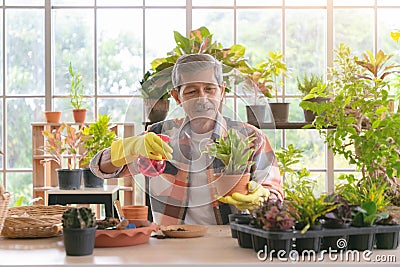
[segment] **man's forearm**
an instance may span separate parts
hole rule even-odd
[[[112,164],[111,159],[111,154],[110,149],[105,149],[102,154],[99,164],[99,168],[101,172],[110,174],[113,173],[114,173],[120,169],[120,167],[117,167]]]

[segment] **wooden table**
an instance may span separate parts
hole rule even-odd
[[[58,237],[38,239],[6,239],[0,236],[0,265],[38,265],[42,266],[69,265],[86,265],[90,266],[99,265],[114,266],[153,265],[168,265],[172,266],[181,265],[200,265],[213,266],[218,265],[233,266],[238,265],[247,266],[251,265],[270,266],[277,264],[294,264],[291,260],[282,261],[276,258],[263,261],[258,258],[256,252],[251,249],[240,248],[236,239],[231,238],[229,226],[209,226],[208,231],[205,236],[197,238],[179,239],[162,239],[150,238],[148,243],[135,246],[112,248],[95,248],[92,255],[78,257],[66,256],[63,244],[62,237]],[[378,260],[390,257],[397,261],[391,263],[399,266],[400,258],[400,249],[395,250],[374,250],[370,256],[371,262],[361,259],[362,265],[371,264],[384,265]],[[339,254],[337,260],[330,259],[326,254],[321,261],[298,261],[295,266],[322,265],[333,266],[353,264],[361,264],[357,262],[340,260]]]
[[[119,200],[119,185],[105,185],[101,188],[85,188],[77,190],[68,190],[52,189],[47,191],[48,195],[48,205],[54,205],[58,204],[62,205],[73,204],[104,204],[106,217],[118,217],[113,204],[115,200]]]

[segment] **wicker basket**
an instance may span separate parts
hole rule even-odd
[[[13,207],[8,210],[8,216],[5,221],[1,234],[6,237],[11,238],[29,238],[50,237],[62,234],[62,213],[69,207],[57,205],[51,206],[33,205],[35,206],[29,206]]]
[[[0,184],[0,231],[1,233],[4,223],[4,222],[7,216],[8,211],[8,207],[11,197],[11,193],[7,192],[4,192],[4,188],[3,185]]]

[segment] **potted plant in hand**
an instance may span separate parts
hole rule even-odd
[[[70,91],[70,102],[73,108],[73,112],[74,120],[77,123],[84,123],[85,121],[87,109],[84,107],[83,96],[84,90],[83,77],[79,70],[77,71],[73,70],[72,64],[70,61],[69,66],[69,74],[71,78]]]
[[[62,220],[64,243],[65,248],[67,256],[80,256],[91,255],[93,252],[95,242],[96,232],[97,225],[95,215],[90,208],[84,207],[70,207],[64,212],[62,216]]]
[[[81,182],[82,171],[79,167],[79,162],[85,155],[85,153],[80,154],[79,150],[82,143],[82,132],[69,125],[64,122],[61,126],[51,131],[42,131],[42,134],[45,138],[45,145],[40,148],[45,154],[42,163],[44,164],[50,161],[54,161],[60,168],[56,170],[60,189],[70,190],[79,189]],[[64,166],[68,166],[67,168],[63,168]]]
[[[210,144],[202,153],[206,152],[218,161],[213,166],[220,166],[220,173],[215,173],[213,182],[218,196],[230,196],[233,192],[237,192],[245,194],[247,193],[247,185],[250,180],[250,176],[249,169],[254,162],[250,160],[253,153],[254,149],[250,147],[251,143],[255,138],[247,136],[241,137],[237,130],[229,129],[226,135],[216,139],[214,143]]]
[[[83,178],[84,186],[90,188],[94,188],[103,187],[104,183],[104,179],[96,176],[91,171],[87,166],[92,158],[100,151],[111,146],[111,144],[116,138],[116,133],[110,129],[110,117],[106,114],[103,115],[99,114],[98,120],[95,122],[90,124],[82,129],[82,136],[83,146],[86,150],[86,153],[81,162],[81,166],[86,166],[85,168],[81,168],[83,173]]]

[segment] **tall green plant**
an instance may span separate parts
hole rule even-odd
[[[110,129],[110,121],[111,117],[106,114],[102,115],[100,114],[97,121],[91,124],[87,127],[83,128],[82,132],[83,136],[82,138],[84,147],[87,151],[86,155],[83,159],[81,163],[84,165],[88,164],[93,157],[100,151],[105,148],[110,147],[112,142],[117,138],[115,132]]]
[[[335,154],[343,155],[351,164],[355,164],[361,172],[363,179],[369,178],[376,180],[383,178],[389,185],[389,194],[395,196],[393,200],[400,199],[400,187],[394,179],[400,169],[400,134],[398,130],[400,126],[400,113],[394,113],[389,111],[389,104],[392,100],[389,96],[389,86],[385,78],[399,71],[398,65],[390,62],[391,56],[379,51],[374,55],[369,51],[365,52],[362,59],[351,55],[350,49],[342,44],[335,51],[335,65],[330,71],[332,78],[327,84],[331,89],[330,97],[332,101],[318,104],[318,108],[309,105],[310,110],[318,114],[313,124],[325,138],[328,145]],[[331,130],[325,131],[330,126]]]
[[[70,102],[73,108],[76,109],[80,109],[84,107],[83,98],[84,87],[83,80],[83,76],[80,72],[79,70],[74,70],[72,66],[72,62],[70,62],[68,71],[71,78],[70,89]]]

